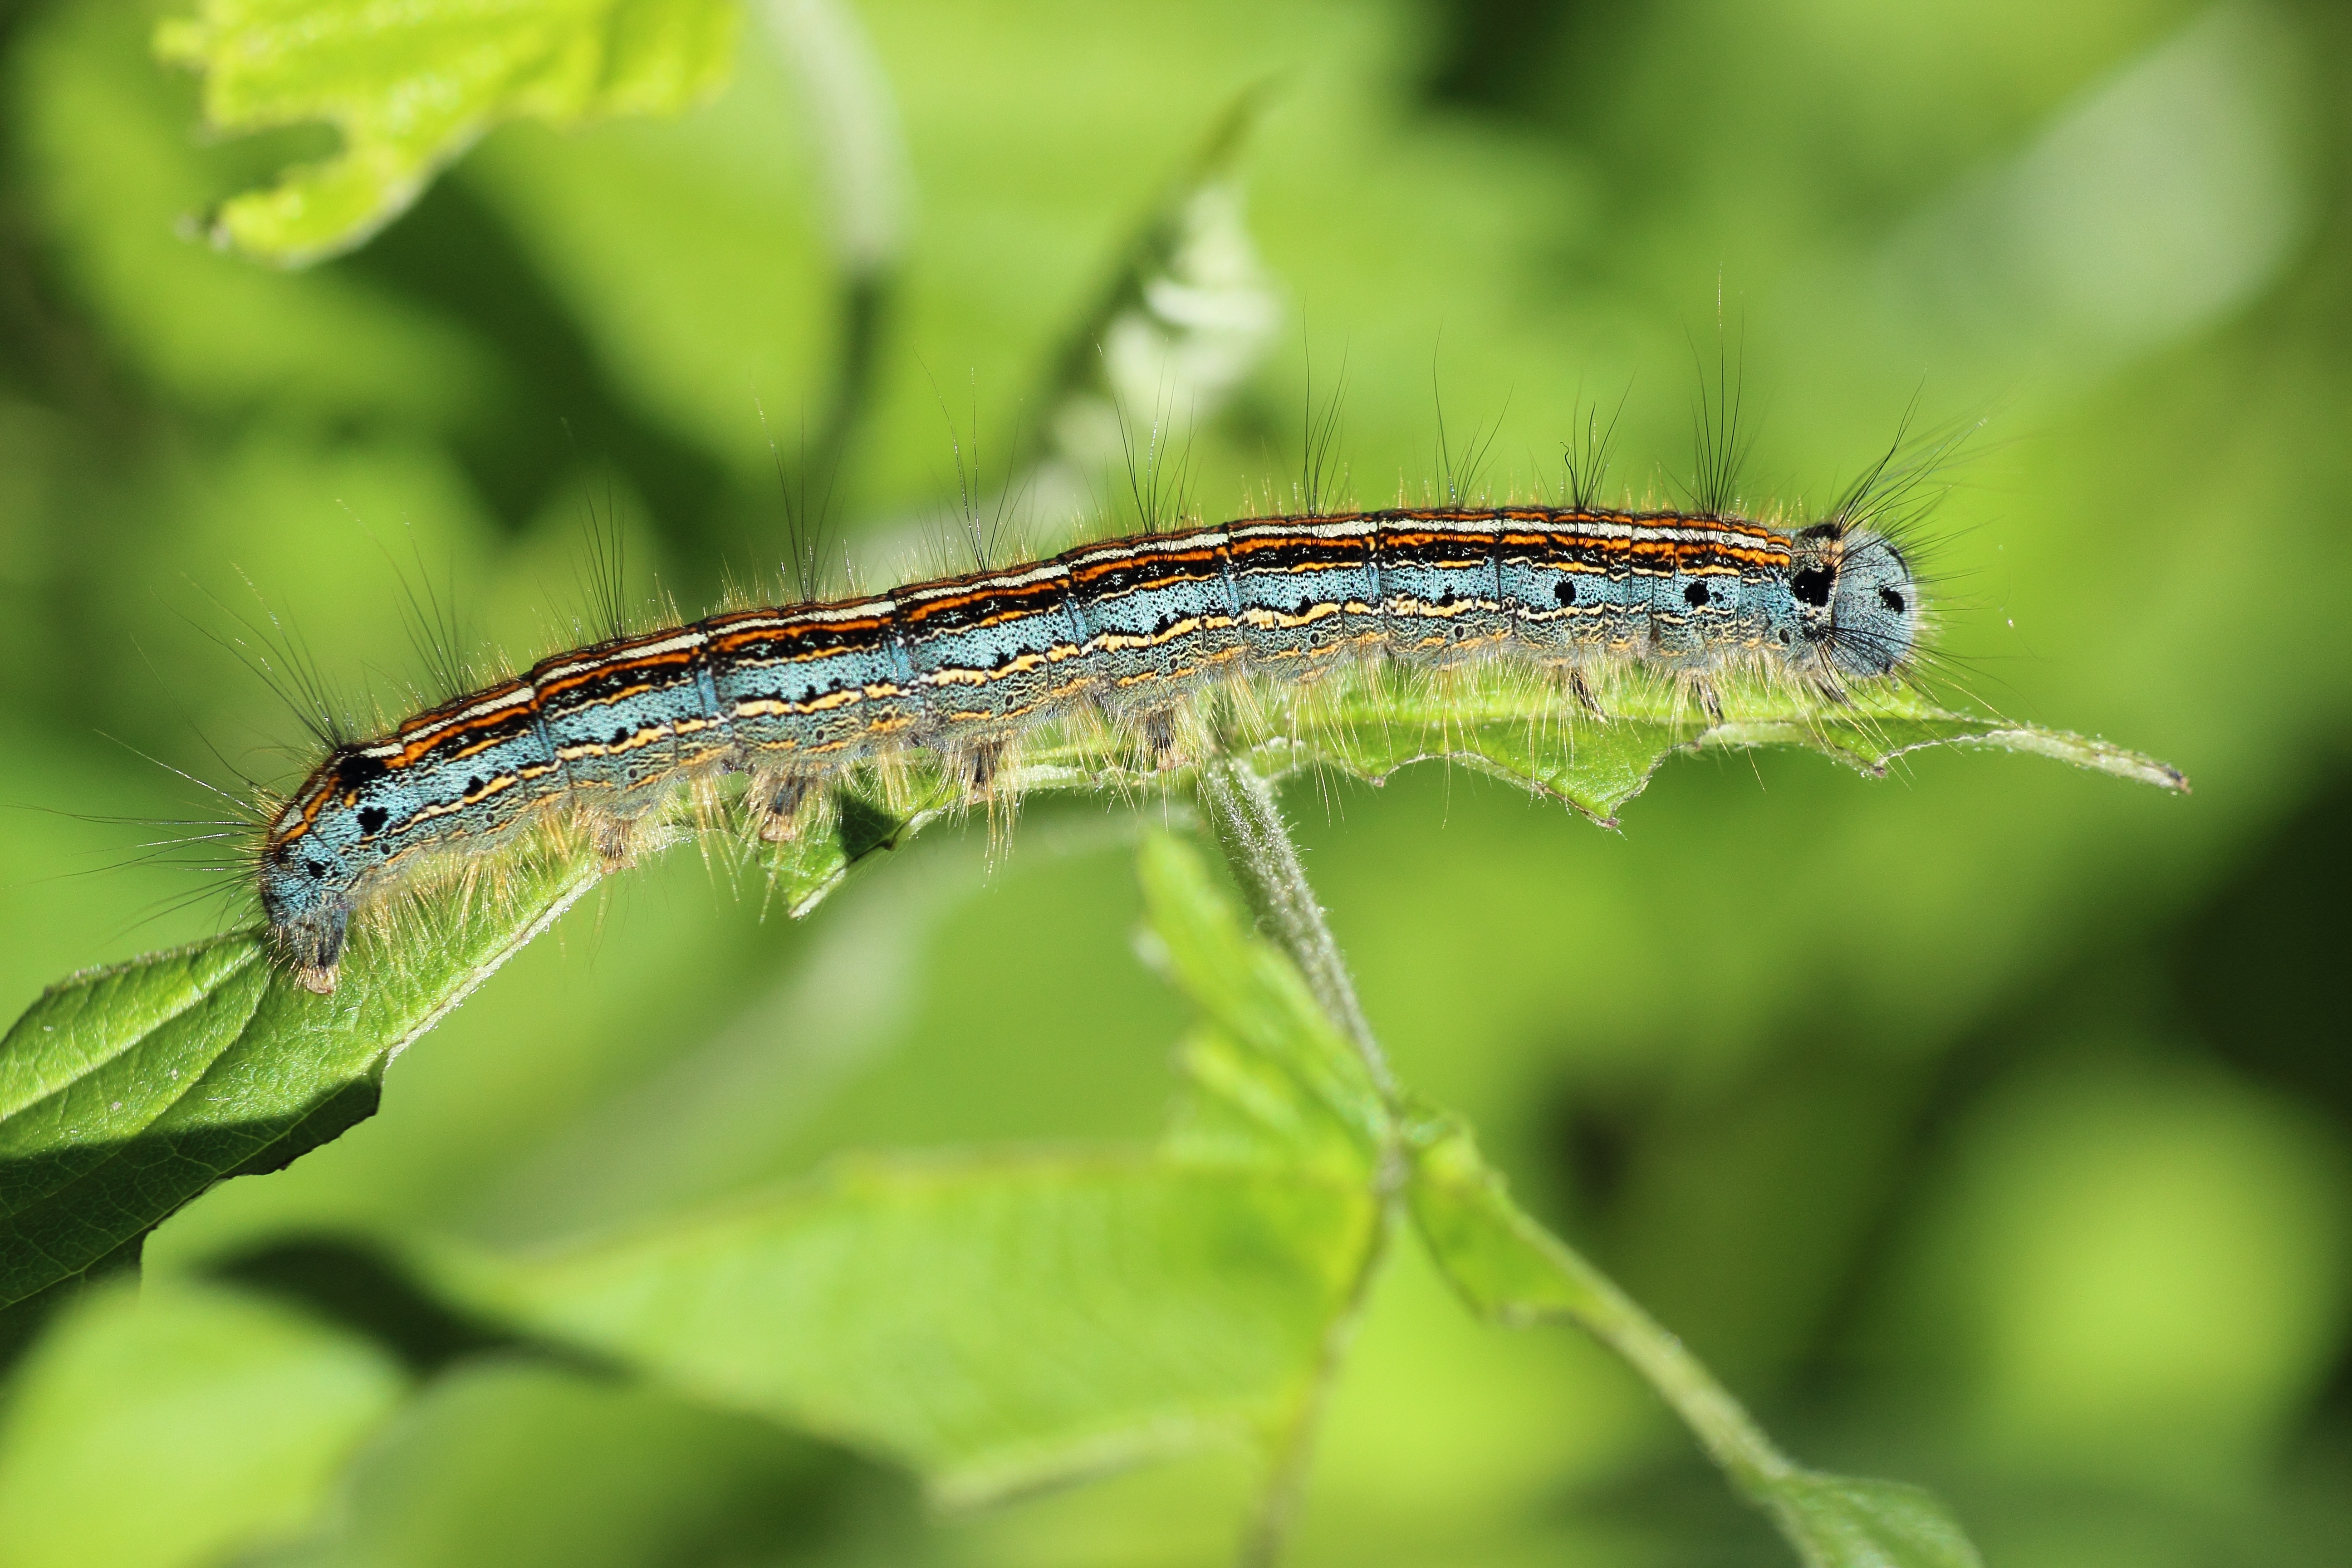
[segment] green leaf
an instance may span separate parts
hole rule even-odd
[[[383,1063],[423,1034],[594,884],[598,868],[583,853],[543,841],[513,851],[494,879],[418,894],[417,902],[355,921],[336,994],[314,997],[273,962],[263,935],[245,931],[74,978],[50,989],[0,1041],[0,1310],[82,1273],[226,1176],[278,1169],[373,1112]],[[847,790],[814,832],[766,850],[769,896],[797,915],[813,909],[863,858],[894,847],[940,814],[936,805],[903,812]],[[649,853],[677,840],[656,834]]]
[[[562,1255],[535,1258],[445,1258],[436,1266],[446,1289],[543,1336],[604,1354],[722,1406],[747,1409],[908,1462],[943,1497],[965,1501],[1206,1444],[1248,1441],[1289,1411],[1375,1225],[1376,1205],[1363,1189],[1271,1170],[1200,1165],[1133,1154],[849,1162],[797,1188]]]
[[[1407,1131],[1414,1159],[1406,1194],[1418,1229],[1440,1269],[1475,1311],[1496,1321],[1523,1325],[1559,1317],[1586,1319],[1604,1309],[1605,1280],[1511,1201],[1504,1178],[1483,1160],[1468,1130],[1446,1113],[1422,1110]]]
[[[24,1363],[0,1420],[0,1555],[14,1568],[160,1568],[215,1563],[239,1547],[299,1528],[323,1501],[344,1459],[406,1396],[408,1383],[394,1360],[359,1339],[236,1291],[177,1283],[163,1289],[110,1288],[93,1292],[64,1316]]]
[[[1980,1560],[1955,1521],[1933,1496],[1913,1486],[1807,1471],[1788,1460],[1696,1360],[1585,1260],[1512,1203],[1502,1177],[1482,1160],[1466,1128],[1441,1111],[1417,1113],[1409,1133],[1414,1154],[1407,1195],[1419,1230],[1440,1268],[1474,1310],[1498,1321],[1521,1325],[1564,1319],[1583,1327],[1623,1357],[1686,1422],[1707,1452],[1749,1498],[1767,1511],[1809,1568],[1976,1568]]]
[[[1874,777],[1907,753],[1943,745],[2027,752],[2182,792],[2188,784],[2177,770],[2140,754],[2074,735],[1939,708],[1914,690],[1884,683],[1863,687],[1837,703],[1785,685],[1727,684],[1720,691],[1719,721],[1671,683],[1635,674],[1602,685],[1596,693],[1606,720],[1579,711],[1552,681],[1506,666],[1433,675],[1388,667],[1334,685],[1313,719],[1274,733],[1238,733],[1260,770],[1273,775],[1325,766],[1377,783],[1415,762],[1442,759],[1469,766],[1562,800],[1599,824],[1615,826],[1620,807],[1644,789],[1665,760],[1678,752],[1787,745],[1811,750]]]
[[[159,25],[154,44],[159,57],[205,72],[204,111],[212,129],[235,133],[323,121],[341,131],[344,145],[334,158],[289,170],[272,188],[231,197],[209,221],[213,241],[281,265],[300,265],[353,247],[407,207],[439,169],[500,121],[529,117],[568,126],[603,116],[676,112],[710,92],[727,77],[740,15],[736,0],[416,0],[395,5],[363,0],[202,0],[196,16]]]
[[[170,525],[134,535],[194,571],[211,571],[231,553],[261,583],[304,569],[278,563],[287,536],[314,521],[321,492],[378,516],[403,505],[433,516],[432,538],[458,540],[488,524],[476,498],[417,441],[428,434],[478,429],[523,393],[494,349],[446,312],[334,268],[285,273],[187,243],[173,232],[184,216],[252,178],[258,145],[208,146],[191,136],[184,94],[166,92],[145,47],[153,25],[146,5],[72,6],[29,13],[11,48],[17,77],[11,132],[28,205],[41,215],[43,243],[110,351],[163,402],[211,417],[241,418],[264,408],[292,415],[299,428],[318,418],[355,421],[373,433],[369,440],[321,450],[303,445],[288,429],[233,426],[241,434],[176,482],[195,488],[143,502]],[[364,493],[387,483],[408,492],[399,504]]]
[[[576,858],[543,853],[509,870],[496,896],[453,897],[427,921],[403,910],[354,929],[350,983],[331,997],[312,996],[268,955],[264,938],[243,932],[71,980],[49,990],[0,1041],[0,1307],[71,1278],[149,1230],[221,1177],[278,1167],[373,1112],[383,1062],[427,1029],[593,883],[593,870]]]
[[[806,916],[845,879],[851,869],[870,855],[896,848],[947,814],[954,798],[936,776],[912,778],[889,790],[872,778],[856,777],[837,787],[820,805],[817,815],[794,838],[761,847],[759,859],[767,878],[767,897],[796,918]]]
[[[1214,1026],[1202,1026],[1180,1046],[1177,1059],[1184,1079],[1163,1144],[1174,1157],[1202,1163],[1265,1163],[1315,1171],[1335,1179],[1361,1178],[1368,1173],[1368,1152],[1358,1125],[1323,1103],[1285,1066],[1251,1050]]]

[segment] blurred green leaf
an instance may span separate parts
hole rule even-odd
[[[656,1389],[524,1361],[495,1357],[461,1365],[428,1385],[370,1442],[302,1540],[243,1553],[236,1568],[668,1568],[686,1563],[736,1564],[906,1561],[882,1544],[914,1533],[919,1501],[904,1480],[765,1422],[709,1410]]]
[[[1444,1113],[1430,1111],[1418,1117],[1411,1131],[1415,1158],[1407,1197],[1421,1233],[1443,1271],[1475,1310],[1518,1326],[1559,1319],[1573,1321],[1610,1345],[1653,1384],[1738,1487],[1769,1513],[1809,1568],[1978,1568],[1981,1559],[1939,1501],[1915,1486],[1809,1472],[1790,1463],[1695,1358],[1586,1261],[1511,1201],[1503,1177],[1482,1160],[1466,1128]]]
[[[123,1285],[94,1292],[61,1319],[26,1360],[0,1416],[0,1557],[13,1568],[196,1568],[257,1539],[292,1532],[318,1509],[352,1451],[406,1395],[408,1384],[396,1362],[363,1341],[239,1292],[180,1283],[143,1291]]]
[[[1215,1442],[1275,1437],[1310,1408],[1334,1323],[1349,1312],[1381,1231],[1378,1153],[1389,1123],[1382,1098],[1290,962],[1248,929],[1188,845],[1160,835],[1141,853],[1154,955],[1210,1016],[1180,1056],[1189,1090],[1158,1153],[853,1160],[788,1193],[728,1205],[617,1240],[538,1258],[443,1251],[422,1261],[446,1291],[540,1336],[608,1358],[715,1404],[749,1410],[906,1460],[943,1497],[969,1501]],[[1607,1281],[1518,1209],[1458,1121],[1426,1111],[1414,1117],[1408,1202],[1441,1268],[1479,1311],[1512,1322],[1566,1317],[1597,1334],[1646,1375],[1810,1563],[1824,1568],[1956,1568],[1977,1559],[1934,1500],[1913,1489],[1807,1473],[1783,1458],[1701,1366]]]
[[[542,1334],[607,1355],[723,1406],[751,1410],[908,1461],[943,1496],[968,1500],[1220,1441],[1247,1440],[1290,1406],[1370,1232],[1376,1206],[1362,1189],[1274,1170],[1201,1165],[1134,1154],[853,1161],[792,1192],[676,1220],[647,1233],[554,1257],[444,1264],[442,1279],[460,1295]]]
[[[1247,220],[1239,157],[1265,111],[1268,92],[1263,83],[1242,93],[1223,112],[1129,237],[1108,285],[1066,335],[1061,352],[1030,402],[1041,414],[1022,434],[1012,510],[1028,527],[1055,534],[1108,493],[1130,527],[1155,528],[1187,511],[1193,446],[1262,360],[1285,311],[1279,289],[1261,261]]]
[[[1378,1223],[1369,1141],[1380,1110],[1351,1056],[1285,960],[1247,931],[1190,847],[1162,835],[1148,842],[1141,863],[1158,953],[1213,1020],[1180,1058],[1189,1082],[1173,1130],[1156,1152],[852,1160],[791,1191],[671,1221],[646,1233],[546,1258],[443,1256],[440,1276],[454,1291],[534,1332],[606,1355],[722,1405],[751,1410],[907,1460],[944,1497],[973,1500],[1146,1458],[1259,1437],[1295,1415],[1333,1316],[1342,1310]]]
[[[1247,1048],[1221,1029],[1202,1026],[1179,1047],[1178,1060],[1185,1080],[1173,1110],[1166,1145],[1175,1156],[1206,1163],[1266,1163],[1328,1173],[1337,1177],[1364,1173],[1367,1152],[1355,1124],[1310,1094],[1289,1068]]]
[[[163,408],[221,415],[265,406],[297,421],[353,417],[443,432],[461,431],[516,395],[509,367],[457,320],[338,268],[291,273],[262,268],[175,237],[174,224],[268,171],[266,141],[208,146],[189,134],[190,107],[151,58],[145,6],[58,5],[26,15],[10,58],[18,78],[5,110],[28,204],[41,220],[44,245],[110,356],[135,374]],[[128,518],[89,536],[114,548],[194,546],[190,568],[210,573],[229,556],[272,581],[242,530],[218,544],[205,541],[200,508],[159,496],[142,504],[144,530],[124,533]],[[315,523],[323,483],[303,487],[305,466],[278,431],[247,426],[228,434],[223,452],[241,483],[266,492],[283,489],[288,507]],[[461,525],[472,503],[455,497],[446,521]]]
[[[333,159],[289,170],[272,188],[231,197],[209,221],[213,240],[279,265],[300,265],[355,247],[407,206],[438,170],[499,121],[528,117],[566,126],[603,116],[676,112],[717,88],[728,72],[741,8],[731,0],[422,0],[392,7],[359,0],[204,0],[195,17],[164,21],[154,37],[159,57],[205,71],[205,115],[214,130],[240,132],[323,121],[341,132],[344,146]]]
[[[1413,1151],[1413,1172],[1406,1191],[1417,1227],[1446,1277],[1475,1311],[1504,1322],[1524,1325],[1549,1318],[1587,1313],[1598,1305],[1600,1293],[1591,1268],[1512,1202],[1503,1177],[1483,1160],[1467,1129],[1443,1112],[1423,1111],[1408,1130]]]

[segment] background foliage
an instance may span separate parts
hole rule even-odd
[[[1791,753],[1675,764],[1610,835],[1469,773],[1412,769],[1384,787],[1293,785],[1317,882],[1402,1075],[1468,1115],[1523,1202],[1595,1256],[1812,1460],[1936,1485],[1998,1563],[2321,1563],[2352,1531],[2347,1062],[2325,984],[2344,946],[2346,649],[2347,33],[2326,7],[1855,5],[857,6],[905,150],[897,205],[829,187],[847,113],[757,28],[693,5],[579,8],[684,29],[691,69],[612,80],[569,57],[506,61],[502,82],[543,118],[686,104],[676,116],[495,131],[363,248],[305,271],[276,271],[183,237],[337,142],[315,126],[200,136],[202,83],[155,60],[155,8],[92,2],[7,7],[0,257],[0,800],[7,1012],[68,969],[215,930],[184,870],[121,862],[145,818],[213,814],[170,767],[283,782],[302,764],[285,710],[219,647],[267,598],[330,670],[404,702],[403,569],[456,587],[468,630],[524,658],[572,633],[583,513],[611,507],[638,584],[696,606],[777,557],[781,510],[762,405],[796,473],[840,431],[835,511],[862,539],[919,536],[956,489],[950,419],[988,456],[1078,437],[1026,429],[1139,233],[1239,93],[1272,84],[1244,151],[1249,254],[1199,264],[1265,281],[1279,319],[1220,338],[1234,391],[1190,459],[1213,513],[1297,472],[1309,348],[1320,387],[1346,363],[1344,451],[1366,502],[1435,476],[1433,363],[1453,422],[1499,421],[1495,476],[1532,482],[1584,397],[1631,386],[1620,437],[1637,489],[1686,450],[1690,345],[1729,321],[1766,418],[1754,489],[1820,497],[1882,443],[1924,374],[1931,411],[2000,411],[1941,517],[1953,648],[2003,712],[2095,730],[2180,763],[2200,786],[2189,803],[2011,760],[1931,755],[1877,786]],[[798,925],[682,856],[594,895],[385,1076],[386,1112],[283,1173],[220,1186],[151,1239],[144,1300],[100,1281],[15,1353],[0,1409],[0,1561],[208,1562],[257,1552],[322,1561],[1220,1561],[1252,1481],[1242,1456],[1198,1458],[969,1514],[926,1514],[896,1475],[753,1421],[512,1353],[419,1303],[392,1339],[355,1335],[221,1274],[320,1230],[493,1249],[605,1234],[803,1172],[838,1150],[1149,1138],[1163,1121],[1182,1007],[1133,955],[1132,818],[1078,807],[1032,814],[999,861],[980,829],[926,837]],[[1591,1345],[1480,1327],[1400,1248],[1331,1409],[1297,1561],[1780,1561],[1643,1389]],[[376,146],[427,168],[480,128],[414,128]],[[839,422],[841,365],[871,342],[870,413]]]

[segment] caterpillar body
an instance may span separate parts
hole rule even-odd
[[[1352,655],[1430,666],[1497,656],[1551,668],[1589,702],[1591,673],[1626,663],[1673,672],[1709,701],[1710,679],[1740,669],[1795,677],[1834,693],[1842,680],[1898,674],[1915,656],[1922,614],[1913,568],[1895,541],[1843,515],[1793,531],[1738,516],[1512,505],[1269,517],[1087,543],[1042,562],[907,584],[884,595],[733,612],[551,656],[522,674],[413,716],[383,738],[333,748],[269,823],[258,856],[258,891],[267,923],[306,986],[331,992],[349,918],[425,855],[478,852],[551,811],[577,812],[611,844],[688,782],[748,772],[748,802],[765,838],[789,837],[803,809],[846,768],[919,747],[945,755],[983,795],[1003,750],[1029,730],[1091,707],[1128,723],[1167,761],[1174,705],[1217,679],[1297,682]]]

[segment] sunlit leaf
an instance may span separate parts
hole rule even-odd
[[[1907,753],[1944,745],[2024,752],[2178,791],[2187,787],[2179,772],[2153,759],[2084,737],[1940,708],[1909,689],[1889,686],[1862,689],[1836,704],[1790,687],[1725,687],[1719,721],[1670,683],[1638,676],[1602,685],[1596,695],[1606,719],[1581,710],[1552,685],[1509,668],[1490,668],[1442,678],[1383,669],[1337,691],[1312,721],[1258,742],[1254,756],[1269,773],[1326,765],[1377,783],[1411,763],[1437,759],[1458,763],[1560,799],[1597,821],[1614,826],[1619,808],[1646,787],[1664,761],[1678,752],[1781,745],[1811,750],[1874,776]]]
[[[377,289],[337,268],[287,274],[188,243],[173,230],[235,185],[257,177],[246,156],[261,149],[192,136],[185,96],[144,51],[153,24],[147,5],[49,7],[29,16],[11,46],[19,86],[12,100],[20,172],[29,203],[44,215],[43,244],[114,355],[172,406],[227,417],[263,406],[443,434],[474,427],[520,391],[509,365],[445,313]],[[390,458],[380,441],[321,451],[303,448],[281,431],[207,457],[197,491],[155,501],[155,528],[141,549],[191,551],[186,566],[201,574],[222,565],[226,545],[212,543],[198,496],[237,515],[235,557],[259,583],[289,584],[266,546],[272,493],[285,486],[284,506],[307,521],[327,489],[365,512],[373,504],[352,490],[411,474],[422,480],[436,460],[417,450]],[[436,537],[461,537],[481,516],[473,499],[442,487],[440,495],[406,503],[432,515]],[[322,479],[315,464],[329,463],[340,477]]]
[[[457,892],[428,920],[402,914],[356,927],[346,984],[332,996],[313,996],[268,956],[263,938],[245,932],[73,979],[50,989],[0,1041],[0,1307],[75,1276],[150,1229],[221,1177],[278,1167],[373,1112],[383,1062],[430,1026],[593,884],[593,872],[574,858],[548,855],[525,858],[499,879],[497,897]]]
[[[713,90],[728,72],[741,7],[732,0],[415,0],[394,5],[366,0],[201,0],[195,16],[160,25],[154,45],[162,58],[205,72],[205,116],[215,131],[247,132],[310,122],[333,124],[344,142],[335,157],[287,171],[274,187],[232,197],[210,218],[211,237],[261,259],[294,266],[351,248],[404,209],[441,167],[499,121],[530,117],[565,126],[605,115],[672,113]]]

